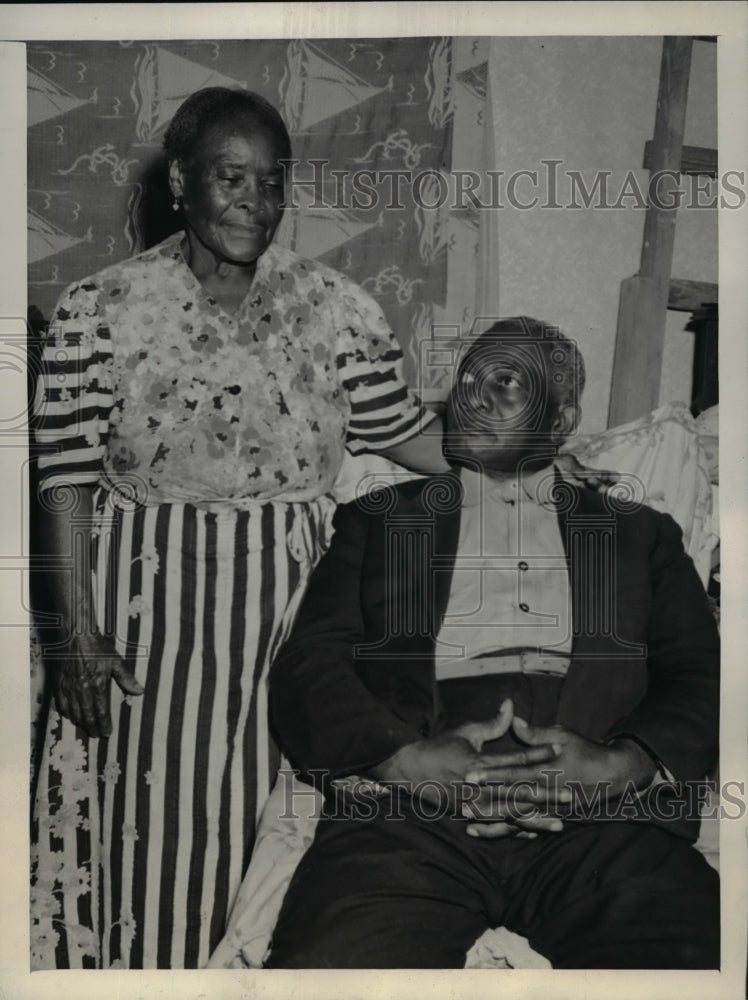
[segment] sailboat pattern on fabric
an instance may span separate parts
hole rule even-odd
[[[427,205],[437,182],[429,174],[448,173],[453,167],[454,135],[460,132],[460,157],[478,168],[482,162],[483,124],[476,120],[476,103],[484,99],[486,53],[474,47],[479,39],[407,38],[399,39],[254,40],[139,42],[35,42],[28,45],[28,135],[29,301],[48,318],[63,286],[137,253],[168,235],[179,221],[172,212],[161,152],[164,130],[178,106],[190,93],[207,86],[246,88],[260,93],[278,107],[289,126],[301,181],[318,171],[313,183],[297,183],[277,239],[300,254],[319,259],[373,291],[406,353],[406,375],[416,385],[417,342],[427,334],[426,317],[464,314],[466,303],[453,298],[471,287],[478,230],[474,219],[454,215],[449,206],[431,210],[414,199],[412,180],[423,172],[419,199]],[[376,175],[368,197],[353,198],[352,177],[363,171]],[[406,182],[392,180],[395,171],[408,171]],[[344,171],[343,182],[330,172]],[[471,122],[460,119],[461,106]]]
[[[32,126],[67,113],[88,103],[96,100],[96,92],[89,98],[76,97],[43,76],[41,72],[29,69],[27,73],[28,103],[27,109],[28,125]]]
[[[223,87],[248,89],[246,80],[241,81],[164,49],[158,46],[146,45],[145,50],[136,60],[134,81],[131,95],[137,109],[135,127],[136,135],[141,142],[148,143],[160,141],[167,126],[177,109],[192,92],[209,87]]]
[[[91,238],[91,229],[84,237],[75,237],[66,233],[30,209],[27,212],[27,260],[31,264],[60,253],[84,242],[89,242]]]
[[[286,70],[279,87],[283,100],[282,108],[288,127],[293,131],[303,131],[391,89],[393,77],[385,87],[373,85],[357,75],[348,67],[339,63],[312,42],[295,40],[289,43],[286,58]]]

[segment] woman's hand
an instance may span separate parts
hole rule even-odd
[[[109,642],[99,634],[76,637],[72,642],[69,654],[57,669],[55,681],[55,699],[59,713],[66,717],[92,737],[108,736],[112,729],[110,709],[110,690],[112,677],[125,694],[136,696],[144,694],[144,690]]]
[[[607,470],[592,469],[582,465],[572,453],[565,452],[558,455],[556,461],[558,466],[562,469],[564,473],[579,481],[588,488],[600,492],[606,492],[609,488],[617,483],[620,477],[619,473]]]
[[[43,508],[43,529],[52,566],[47,574],[51,609],[57,612],[60,632],[56,633],[58,644],[49,651],[64,650],[51,662],[55,669],[55,700],[59,711],[93,738],[111,734],[110,691],[112,676],[126,695],[143,695],[143,690],[110,642],[91,625],[95,620],[89,558],[73,558],[74,553],[90,554],[92,550],[91,531],[94,525],[93,486],[68,486],[68,502],[63,509]]]

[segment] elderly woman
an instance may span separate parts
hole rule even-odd
[[[174,209],[182,212],[185,230],[129,260],[77,282],[64,291],[53,318],[39,398],[39,442],[47,446],[40,463],[53,601],[63,627],[58,645],[47,653],[54,668],[55,702],[49,713],[34,816],[32,967],[201,967],[220,938],[251,850],[257,813],[267,793],[274,765],[267,726],[266,673],[303,583],[326,545],[333,502],[329,495],[346,448],[378,451],[423,472],[443,468],[438,435],[419,437],[426,415],[402,379],[400,349],[375,302],[343,275],[273,244],[285,200],[282,161],[291,155],[289,135],[277,111],[258,95],[213,87],[190,96],[177,112],[164,138]]]

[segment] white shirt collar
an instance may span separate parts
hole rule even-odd
[[[551,496],[551,490],[558,470],[554,462],[543,469],[497,480],[472,469],[464,468],[460,469],[460,477],[463,488],[462,507],[476,507],[484,497],[498,503],[504,502],[515,503],[520,496],[544,507],[553,508],[555,505]]]

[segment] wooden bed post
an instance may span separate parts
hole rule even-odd
[[[669,184],[662,181],[657,184],[658,203],[653,204],[651,197],[646,212],[639,274],[623,280],[621,286],[608,423],[609,427],[628,422],[655,408],[658,403],[666,316],[669,295],[677,208],[668,209],[668,191],[678,186],[674,178]],[[665,36],[663,44],[654,134],[651,145],[650,182],[662,171],[681,171],[681,166],[692,43],[692,36]]]

